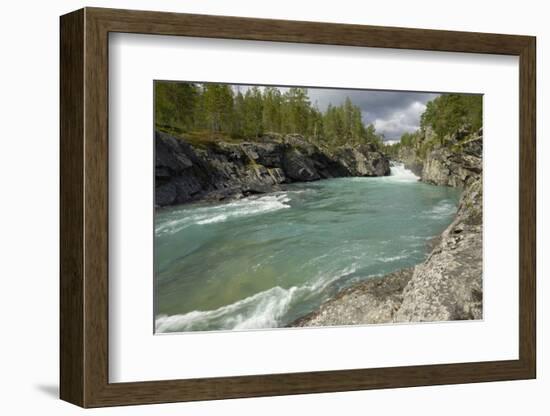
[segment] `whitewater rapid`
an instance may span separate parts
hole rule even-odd
[[[277,327],[280,320],[288,311],[293,300],[298,297],[309,298],[321,292],[329,285],[336,280],[355,271],[353,265],[343,270],[342,274],[330,276],[323,275],[319,276],[310,283],[302,286],[293,286],[287,289],[277,286],[226,306],[210,311],[193,311],[186,314],[170,315],[159,315],[156,319],[156,332],[191,331],[214,325],[219,330],[235,330],[269,328]]]
[[[392,181],[403,182],[417,182],[421,179],[410,170],[406,169],[403,163],[393,163],[393,166],[390,167],[390,174],[387,178]]]
[[[236,219],[246,216],[267,213],[291,207],[287,204],[290,200],[286,192],[258,197],[250,197],[241,199],[224,205],[197,207],[193,208],[187,207],[172,212],[170,220],[156,225],[155,232],[158,235],[165,233],[173,234],[178,232],[191,225],[203,225],[221,222],[231,219]],[[188,212],[194,212],[190,215],[187,215]]]

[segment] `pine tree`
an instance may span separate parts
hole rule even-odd
[[[260,136],[263,132],[263,100],[261,90],[255,86],[245,92],[243,104],[243,119],[244,123],[243,128],[243,136],[252,138]]]
[[[287,92],[284,97],[285,105],[285,119],[286,125],[284,131],[289,133],[306,134],[308,125],[308,120],[311,106],[307,92],[308,89],[292,87]]]
[[[154,84],[155,106],[155,124],[161,126],[168,126],[186,131],[193,127],[194,121],[194,107],[196,106],[199,94],[199,88],[193,83],[156,81]]]
[[[244,111],[245,112],[244,96],[239,89],[235,96],[234,103],[234,107],[233,116],[234,114],[232,134],[235,137],[243,137],[244,133],[245,119]]]
[[[263,127],[266,131],[275,132],[281,132],[281,116],[282,96],[280,90],[273,87],[265,87],[263,94],[263,108],[262,119]]]
[[[323,116],[316,104],[315,106],[311,108],[309,117],[308,118],[308,130],[307,135],[313,139],[314,141],[319,142],[324,137],[323,130],[324,129],[323,122]]]
[[[474,132],[482,126],[482,95],[444,94],[427,103],[426,109],[421,116],[421,126],[424,130],[428,127],[433,129],[441,144],[445,144],[445,139],[448,135],[452,134],[465,125],[469,125]]]
[[[209,129],[212,132],[232,131],[233,101],[233,94],[231,86],[223,84],[205,84],[203,92],[204,108],[206,121]]]

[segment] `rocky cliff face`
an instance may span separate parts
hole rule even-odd
[[[461,143],[456,150],[446,147],[436,149],[428,153],[422,169],[421,178],[423,181],[437,185],[443,185],[457,187],[462,187],[482,174],[482,136],[478,134],[468,139],[468,141]]]
[[[417,176],[421,178],[423,169],[424,161],[417,156],[415,149],[409,147],[401,148],[397,157],[397,160],[403,163],[405,167],[413,172]]]
[[[300,135],[267,135],[255,142],[232,143],[214,142],[204,146],[193,146],[184,139],[174,137],[161,132],[155,132],[155,149],[156,153],[155,172],[156,179],[155,196],[156,206],[163,206],[201,200],[220,200],[230,197],[238,197],[277,190],[282,184],[348,176],[384,176],[390,173],[389,161],[383,154],[368,146],[344,146],[330,152],[306,141]]]
[[[440,185],[456,187],[463,187],[472,180],[481,175],[482,171],[482,151],[483,147],[482,132],[480,129],[477,133],[471,134],[464,140],[463,136],[468,132],[460,131],[453,136],[446,139],[450,144],[446,146],[436,146],[425,154],[424,156],[420,156],[418,150],[410,147],[405,147],[401,148],[397,157],[399,161],[403,162],[406,168],[411,170],[424,181],[436,185]]]
[[[432,184],[464,187],[455,219],[446,229],[425,261],[411,269],[400,270],[380,278],[370,279],[346,289],[310,314],[294,322],[291,326],[314,326],[391,323],[400,322],[481,319],[483,314],[482,305],[483,294],[482,285],[482,215],[483,205],[482,170],[482,135],[478,134],[462,144],[460,152],[443,149],[434,149],[422,163],[421,179]]]

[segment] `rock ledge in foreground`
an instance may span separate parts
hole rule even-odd
[[[393,322],[393,317],[403,301],[402,294],[404,289],[412,277],[414,268],[406,268],[381,277],[376,277],[366,280],[340,292],[333,298],[324,303],[315,311],[293,322],[288,326],[295,327],[324,326],[333,326],[367,324],[373,324]]]

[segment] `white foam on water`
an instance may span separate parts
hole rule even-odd
[[[174,211],[169,215],[175,219],[165,221],[158,225],[155,231],[155,235],[169,234],[173,234],[193,225],[205,225],[223,222],[228,220],[277,211],[277,210],[290,208],[290,197],[285,193],[280,193],[257,197],[249,197],[222,205],[188,208]],[[187,216],[187,211],[193,209],[193,214]]]
[[[306,194],[315,193],[316,191],[315,189],[309,188],[305,188],[303,189],[293,190],[285,191],[286,194]]]
[[[389,181],[396,182],[417,182],[420,178],[416,175],[410,170],[405,168],[404,163],[397,163],[390,167],[390,176],[384,178]]]
[[[379,258],[379,261],[386,263],[395,261],[403,259],[408,258],[410,254],[404,254],[400,255],[392,256],[387,257]]]
[[[193,311],[185,314],[167,315],[160,315],[155,319],[156,331],[160,333],[169,332],[178,332],[202,330],[213,327],[220,330],[264,329],[278,327],[280,321],[288,311],[294,300],[298,298],[302,299],[307,298],[325,289],[328,285],[342,277],[354,272],[357,265],[353,265],[329,277],[321,275],[311,283],[300,286],[293,286],[287,289],[277,286],[220,308],[208,311]]]
[[[226,320],[235,322],[233,329],[252,329],[276,327],[280,317],[284,315],[288,310],[292,300],[298,289],[296,286],[289,289],[285,289],[276,287],[271,290],[271,296],[261,296],[259,302],[256,303],[250,314],[244,316],[239,314],[235,320],[232,316]]]
[[[448,200],[441,200],[430,210],[426,213],[424,215],[433,217],[438,218],[446,218],[453,215],[456,211],[457,207],[452,201]]]
[[[393,163],[390,167],[390,176],[364,177],[360,176],[352,177],[346,177],[345,180],[351,182],[361,182],[365,183],[368,182],[377,181],[399,183],[416,183],[421,179],[410,170],[405,168],[403,163]]]
[[[286,289],[277,286],[226,306],[210,311],[193,311],[188,313],[168,316],[163,314],[156,318],[156,332],[193,331],[209,325],[214,325],[220,330],[266,328],[275,327],[279,317],[286,312],[297,289],[293,287]]]
[[[401,236],[398,238],[405,240],[420,240],[418,241],[425,240],[429,240],[436,236],[420,236],[410,235],[408,236]]]
[[[208,224],[212,223],[221,222],[225,221],[227,219],[227,215],[221,214],[220,215],[216,215],[212,217],[201,220],[196,221],[196,224],[202,225],[204,224]]]

